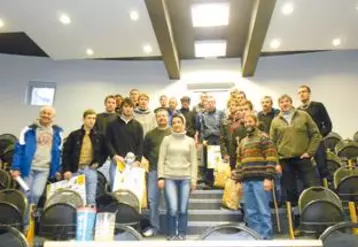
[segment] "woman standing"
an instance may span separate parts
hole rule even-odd
[[[190,191],[196,189],[197,173],[197,157],[196,153],[195,142],[193,138],[187,136],[185,130],[185,118],[181,115],[176,114],[171,118],[172,134],[164,138],[160,147],[158,166],[158,187],[165,190],[164,191],[167,207],[167,240],[185,240],[187,231],[187,225],[188,221],[187,212]]]

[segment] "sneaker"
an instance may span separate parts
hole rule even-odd
[[[167,239],[167,241],[173,241],[177,240],[176,236],[168,236]]]
[[[152,237],[156,236],[157,232],[157,229],[153,227],[147,227],[147,229],[146,227],[142,233],[143,236],[146,237]]]
[[[182,241],[186,240],[186,236],[184,235],[179,235],[178,238],[178,240]]]

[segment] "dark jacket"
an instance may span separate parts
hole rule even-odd
[[[63,173],[69,171],[73,173],[77,172],[79,164],[81,148],[82,148],[82,144],[85,133],[85,131],[82,126],[82,128],[74,131],[70,133],[64,144],[62,158]],[[93,159],[91,164],[98,163],[98,167],[102,166],[107,158],[108,157],[107,146],[104,135],[98,131],[94,129],[92,129],[89,135],[91,140],[93,153]]]
[[[118,115],[117,113],[113,113],[103,112],[104,113],[97,114],[96,120],[95,129],[104,135],[106,135],[106,129],[109,123],[115,120]]]
[[[305,111],[308,113],[316,124],[319,130],[321,135],[324,137],[328,135],[332,130],[332,123],[327,111],[325,107],[322,103],[312,101],[306,109],[304,106],[300,106],[298,109]]]
[[[140,162],[142,158],[143,148],[143,128],[141,124],[137,120],[133,119],[126,123],[120,116],[117,116],[116,120],[108,124],[107,129],[106,137],[108,146],[108,151],[111,158],[115,155],[119,155],[124,158],[128,152],[134,153],[136,157],[136,161]]]
[[[264,124],[265,128],[263,131],[268,134],[269,134],[270,129],[272,120],[281,112],[277,109],[273,108],[272,109],[270,112],[266,113],[262,111],[258,113],[258,120]]]
[[[181,114],[185,117],[186,123],[186,132],[187,136],[194,137],[195,133],[195,117],[193,111],[191,111],[188,109],[181,108],[180,110],[179,110]]]
[[[234,119],[232,116],[230,116],[225,120],[224,120],[222,126],[221,124],[220,137],[220,150],[222,158],[227,155],[231,155],[230,148],[232,140],[232,134],[233,132],[240,124],[239,120]]]

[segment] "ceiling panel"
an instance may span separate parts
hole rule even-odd
[[[297,0],[293,1],[285,0],[277,0],[276,6],[272,17],[270,25],[263,48],[263,52],[280,51],[320,50],[351,49],[358,49],[358,0]],[[288,3],[292,3],[294,7],[293,12],[289,15],[283,15],[282,8]],[[270,42],[274,39],[279,39],[281,43],[280,47],[276,49],[270,48]],[[341,38],[341,45],[337,47],[333,46],[332,41],[337,38]]]
[[[69,59],[77,59],[88,58],[86,51],[89,48],[93,50],[95,54],[90,58],[108,58],[157,56],[161,56],[158,46],[148,14],[143,0],[75,0],[63,0],[59,1],[37,0],[28,1],[14,0],[0,2],[0,18],[4,19],[6,25],[0,31],[1,32],[24,32],[48,54],[52,58],[56,60]],[[59,22],[58,18],[63,13],[69,14],[72,23],[66,26]],[[132,21],[128,15],[131,10],[137,10],[139,13],[139,21]],[[142,47],[146,44],[150,44],[154,50],[149,54],[144,53]]]

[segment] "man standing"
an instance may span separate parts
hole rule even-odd
[[[139,94],[139,90],[137,89],[134,89],[130,90],[130,98],[132,101],[134,105],[134,108],[138,106],[139,102],[138,100]]]
[[[206,92],[202,92],[204,93],[201,93],[200,98],[200,102],[193,108],[194,114],[194,115],[198,115],[197,114],[202,112],[205,111],[204,106],[206,103],[208,99],[208,94]]]
[[[149,97],[146,93],[141,93],[138,98],[139,104],[137,108],[135,108],[134,113],[134,119],[135,119],[139,122],[140,122],[143,128],[143,132],[144,136],[145,136],[147,132],[153,129],[157,126],[155,114],[151,111],[150,111],[148,107],[149,101]]]
[[[29,205],[37,205],[43,193],[47,183],[48,178],[59,178],[62,142],[62,137],[63,129],[56,125],[53,125],[53,121],[55,116],[55,109],[50,106],[45,106],[41,108],[39,118],[32,124],[24,128],[21,133],[17,144],[16,145],[11,168],[11,173],[14,178],[21,176],[25,181],[30,189],[26,194]],[[25,219],[25,230],[29,221],[29,214]]]
[[[156,111],[160,110],[158,109],[163,109],[168,110],[168,97],[165,95],[161,95],[159,99],[160,105],[160,107],[157,107],[154,111],[156,114]]]
[[[261,102],[262,108],[262,112],[261,110],[258,114],[258,120],[263,123],[265,128],[264,129],[263,131],[268,134],[269,134],[271,123],[275,116],[276,117],[279,113],[280,112],[279,110],[272,107],[273,105],[272,97],[270,96],[264,96]]]
[[[158,211],[160,203],[160,191],[157,185],[158,175],[157,169],[159,150],[161,144],[164,137],[171,134],[171,130],[168,125],[168,114],[167,110],[163,109],[159,109],[156,113],[156,119],[158,127],[148,132],[145,137],[143,147],[143,155],[149,162],[148,185],[148,194],[150,222],[151,226],[144,230],[143,235],[147,237],[151,236],[155,236],[160,227],[159,222],[159,213]]]
[[[97,177],[97,173],[96,169],[102,166],[107,157],[107,146],[105,140],[104,135],[93,128],[96,120],[96,114],[94,110],[88,109],[83,114],[83,125],[81,128],[70,133],[64,145],[62,158],[62,162],[64,177],[67,181],[71,178],[73,173],[84,174],[86,178],[86,197],[87,205],[95,206],[96,202]]]
[[[114,181],[116,173],[117,162],[121,162],[124,163],[124,159],[128,152],[134,153],[136,162],[132,165],[137,167],[139,166],[142,158],[143,146],[143,127],[138,121],[133,118],[134,104],[130,98],[124,98],[122,105],[122,114],[116,117],[116,119],[110,123],[107,128],[106,138],[108,143],[108,149],[109,155],[112,159],[112,162],[110,166],[110,175],[109,173],[111,187],[113,190]]]
[[[287,201],[295,205],[298,200],[298,193],[296,183],[296,176],[303,184],[304,188],[308,188],[317,184],[314,173],[314,169],[312,164],[311,159],[315,154],[321,140],[321,136],[317,127],[317,126],[309,115],[305,112],[294,109],[292,105],[292,98],[287,95],[282,95],[278,100],[281,111],[279,115],[272,121],[270,132],[270,137],[276,145],[278,154],[282,168],[282,180],[287,197]]]
[[[186,96],[185,96],[180,99],[181,101],[182,108],[178,111],[185,117],[186,123],[186,134],[190,137],[194,138],[195,132],[195,119],[194,114],[190,109],[190,97]]]
[[[180,113],[177,109],[178,103],[177,99],[175,97],[171,97],[173,98],[170,98],[169,103],[168,114],[169,118],[168,121],[169,125],[171,124],[171,120],[174,115],[176,114],[180,114]]]
[[[106,132],[107,125],[112,121],[116,119],[116,110],[117,104],[116,97],[112,95],[107,95],[104,101],[105,108],[105,112],[98,114],[96,118],[96,123],[95,127],[100,133],[105,134]]]
[[[208,111],[203,114],[201,126],[200,137],[204,144],[204,156],[205,180],[208,186],[212,187],[214,181],[213,172],[214,171],[212,168],[208,168],[207,151],[207,145],[220,145],[220,130],[222,125],[225,118],[225,113],[216,109],[216,100],[212,97],[208,97]]]
[[[323,138],[329,134],[332,130],[332,123],[328,113],[324,105],[319,102],[311,101],[311,91],[310,87],[306,85],[301,85],[298,90],[298,94],[302,104],[299,109],[307,112],[311,116],[313,120],[316,124]],[[321,179],[326,178],[329,174],[326,161],[326,150],[323,139],[319,144],[317,151],[314,156]]]

